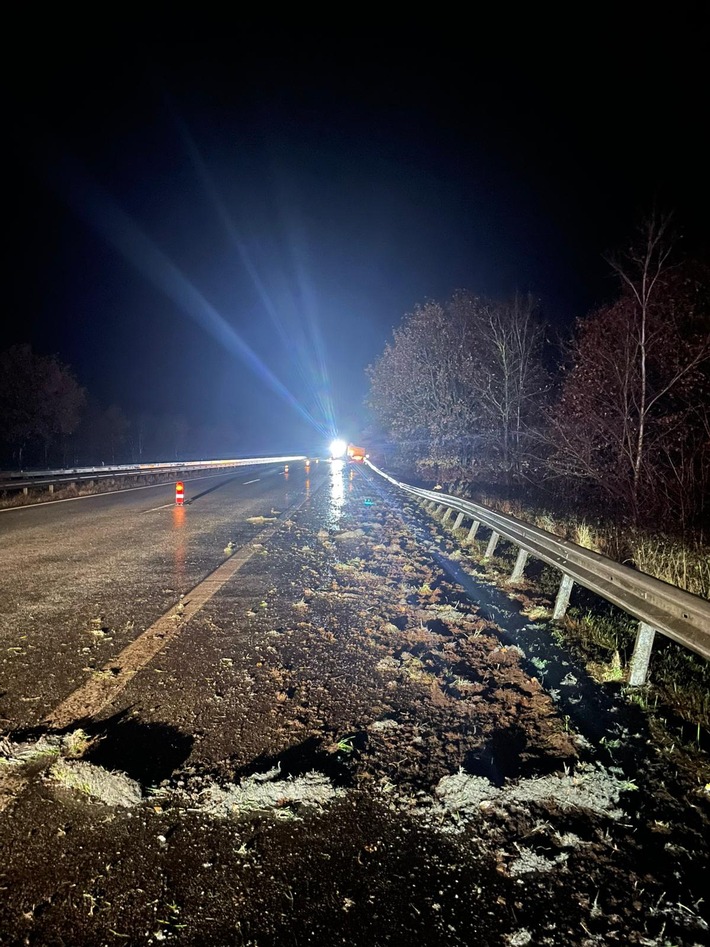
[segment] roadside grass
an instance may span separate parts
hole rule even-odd
[[[115,480],[96,481],[91,487],[88,483],[72,483],[56,485],[54,491],[50,493],[46,487],[42,489],[38,488],[28,490],[27,495],[19,490],[12,492],[5,492],[0,495],[0,509],[21,507],[34,505],[41,503],[92,495],[99,493],[110,492],[118,488]]]
[[[173,474],[154,473],[143,479],[112,477],[101,478],[93,481],[81,481],[62,483],[57,483],[53,492],[49,493],[48,484],[41,487],[29,488],[27,495],[18,490],[0,492],[0,509],[30,506],[62,500],[113,492],[134,487],[173,482],[175,478]]]
[[[567,518],[554,519],[548,514],[533,515],[534,524],[552,533],[593,551],[699,596],[710,599],[710,546],[698,540],[682,540],[666,534],[654,534],[638,529],[622,529],[613,523],[595,523]]]
[[[710,599],[710,545],[701,538],[681,538],[665,533],[654,533],[647,529],[629,528],[612,521],[558,513],[548,509],[531,508],[516,500],[507,500],[499,497],[477,494],[474,500],[487,507],[538,527],[560,538],[572,541],[579,545],[699,596]],[[471,497],[471,489],[464,483],[455,485],[454,493],[463,497]]]
[[[700,744],[700,730],[710,732],[710,662],[661,635],[657,635],[651,659],[648,684],[642,688],[625,689],[627,698],[639,704],[645,710],[662,719],[670,713],[698,732],[696,743]],[[557,633],[560,639],[574,647],[581,655],[591,676],[601,683],[626,681],[635,639],[637,625],[634,620],[620,612],[570,609]]]
[[[602,611],[585,610],[570,608],[562,623],[565,637],[573,641],[589,654],[598,653],[614,654],[618,652],[625,666],[630,659],[634,644],[637,622],[622,613],[613,615],[610,610]]]
[[[609,611],[571,608],[561,623],[557,626],[556,635],[563,643],[570,644],[580,653],[585,662],[586,668],[591,677],[601,683],[625,680],[635,640],[636,622],[622,613],[613,614]]]
[[[96,737],[91,737],[82,729],[79,728],[68,733],[63,737],[62,744],[62,755],[69,759],[80,759],[93,746],[96,741]]]
[[[657,647],[652,658],[651,672],[652,676],[652,689],[659,696],[659,703],[674,708],[684,720],[705,730],[710,732],[710,663],[672,641],[668,640],[661,643]]]
[[[662,580],[705,598],[710,598],[710,548],[697,543],[692,545],[679,542],[669,537],[654,537],[638,535],[634,538],[634,560],[638,569]]]

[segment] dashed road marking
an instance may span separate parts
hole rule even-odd
[[[42,722],[50,728],[62,729],[73,723],[95,716],[121,693],[137,673],[142,669],[170,642],[177,638],[188,622],[256,552],[273,534],[282,522],[308,501],[309,497],[304,497],[282,514],[275,523],[260,531],[250,542],[234,553],[196,586],[136,639],[124,648],[113,660],[97,671],[53,710]]]

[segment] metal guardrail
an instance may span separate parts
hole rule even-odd
[[[26,490],[31,487],[39,487],[62,483],[68,483],[112,477],[148,476],[154,473],[181,473],[194,470],[228,469],[237,467],[276,463],[287,463],[306,459],[306,455],[287,456],[175,462],[165,462],[142,464],[66,468],[37,471],[0,472],[0,490]]]
[[[564,616],[574,581],[629,613],[640,622],[631,664],[629,683],[635,686],[645,683],[655,633],[659,632],[705,658],[710,658],[710,602],[651,576],[628,567],[567,540],[563,540],[539,528],[471,502],[450,495],[415,487],[398,481],[367,461],[372,470],[400,489],[443,511],[445,523],[454,511],[459,513],[453,528],[459,528],[465,517],[473,520],[467,539],[472,541],[480,524],[492,531],[485,555],[491,556],[500,537],[518,546],[519,551],[511,578],[516,579],[522,576],[528,554],[560,570],[562,577],[552,617],[558,620]]]

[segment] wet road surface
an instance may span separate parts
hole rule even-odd
[[[40,721],[88,676],[139,636],[225,560],[227,556],[252,541],[264,527],[307,498],[326,473],[314,464],[307,477],[304,464],[290,464],[287,474],[282,466],[243,468],[234,474],[185,480],[185,507],[176,507],[174,483],[2,511],[0,515],[0,723],[4,730],[32,725]]]

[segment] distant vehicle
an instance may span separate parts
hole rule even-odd
[[[366,452],[365,448],[349,444],[347,448],[347,456],[350,461],[358,463],[362,463],[368,456]]]
[[[344,440],[336,439],[330,443],[330,456],[331,460],[340,460],[346,455],[347,447],[348,446]]]

